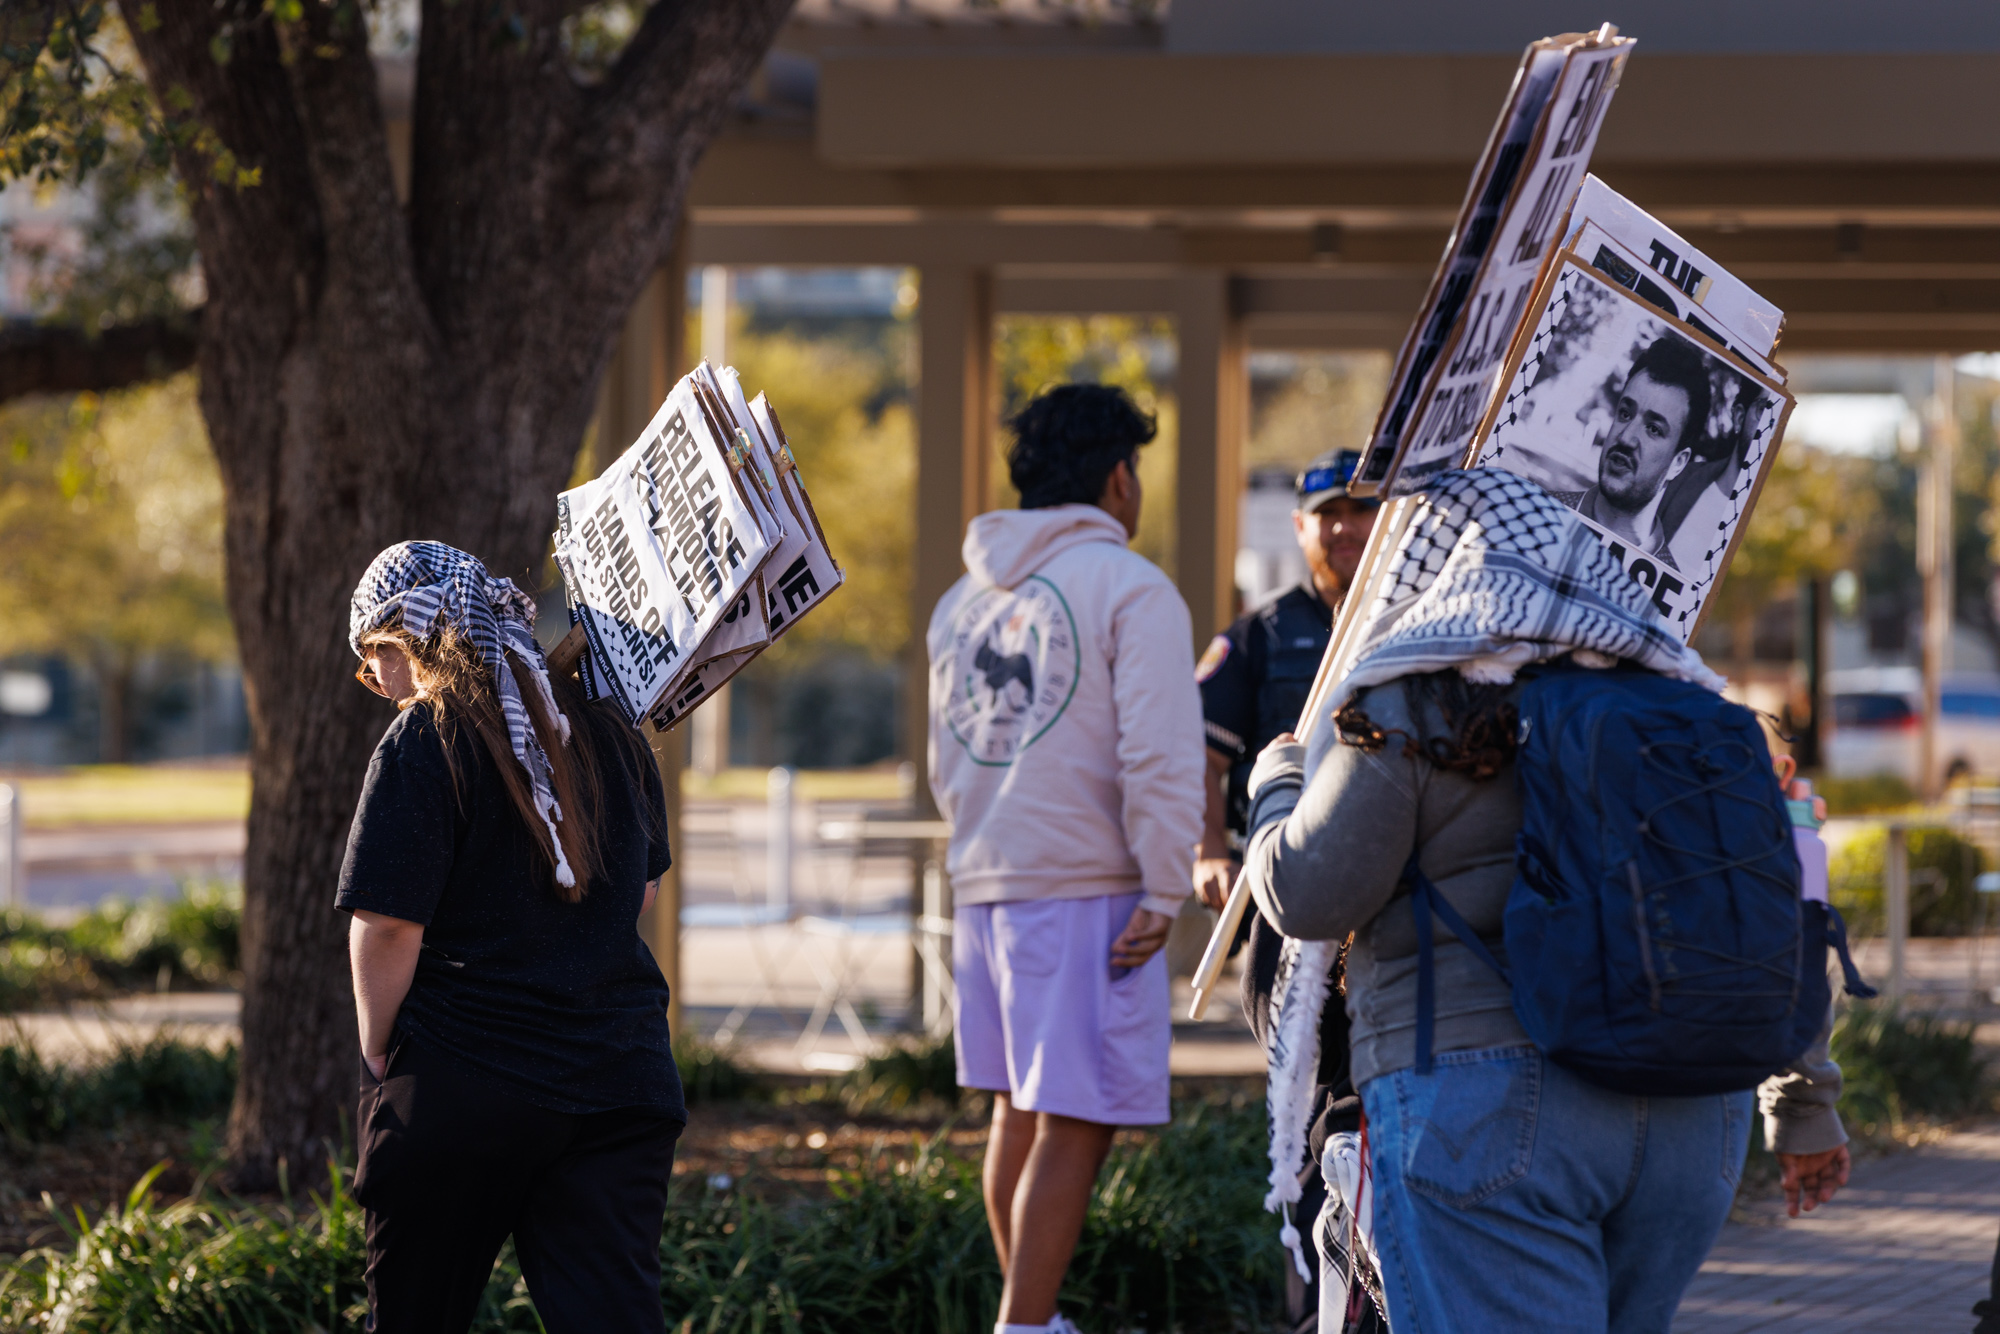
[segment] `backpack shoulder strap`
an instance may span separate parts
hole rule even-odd
[[[1414,851],[1405,868],[1405,878],[1409,884],[1418,946],[1418,988],[1416,1028],[1416,1070],[1419,1075],[1429,1075],[1433,1068],[1433,1043],[1435,1014],[1434,951],[1432,915],[1436,914],[1472,954],[1505,981],[1511,981],[1506,970],[1420,868],[1418,856]]]
[[[1843,972],[1844,988],[1848,995],[1861,999],[1872,999],[1878,996],[1878,991],[1864,982],[1851,956],[1844,919],[1836,908],[1829,902],[1821,902],[1826,918],[1826,939],[1834,947]]]

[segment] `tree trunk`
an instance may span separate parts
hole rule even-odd
[[[93,667],[97,679],[99,703],[99,761],[108,764],[128,764],[132,757],[132,721],[130,707],[134,667],[131,653],[119,650],[110,650],[97,655]]]
[[[297,22],[273,22],[260,0],[160,0],[157,22],[129,22],[156,93],[185,88],[199,118],[262,177],[245,190],[215,185],[193,148],[181,149],[208,289],[199,356],[202,407],[225,482],[227,580],[251,714],[253,792],[245,867],[243,1063],[227,1139],[238,1188],[268,1187],[286,1163],[296,1184],[327,1161],[358,1088],[358,1053],[344,942],[347,920],[331,906],[348,828],[371,751],[394,713],[353,681],[346,620],[352,586],[380,548],[402,539],[442,539],[532,590],[553,528],[553,498],[571,472],[617,328],[669,245],[691,167],[775,33],[790,0],[690,0],[652,6],[621,60],[599,85],[572,78],[560,48],[564,4],[423,5],[408,209],[396,204],[366,34],[336,6],[308,6]],[[210,41],[231,24],[229,64],[216,64]]]

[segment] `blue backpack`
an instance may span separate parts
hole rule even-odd
[[[1816,1037],[1828,1010],[1827,946],[1837,949],[1850,995],[1873,996],[1852,965],[1840,916],[1829,904],[1802,900],[1793,826],[1761,729],[1752,711],[1702,687],[1639,669],[1589,670],[1562,664],[1524,675],[1516,765],[1523,817],[1504,925],[1514,1010],[1527,1035],[1550,1059],[1600,1087],[1638,1096],[1688,1096],[1749,1089],[1791,1064]],[[1429,1073],[1434,1015],[1432,913],[1490,968],[1509,977],[1411,857],[1408,870],[1419,945],[1417,1069]]]

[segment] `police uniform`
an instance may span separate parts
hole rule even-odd
[[[1262,607],[1240,618],[1210,643],[1197,668],[1208,746],[1231,761],[1228,782],[1228,827],[1239,835],[1246,831],[1248,778],[1255,759],[1270,742],[1283,733],[1295,731],[1333,630],[1333,614],[1309,580]]]
[[[1238,836],[1247,832],[1248,778],[1257,756],[1276,736],[1296,730],[1332,634],[1334,615],[1308,577],[1300,585],[1240,618],[1210,642],[1197,667],[1208,747],[1229,759],[1227,824]],[[1326,1193],[1318,1162],[1329,1134],[1358,1129],[1361,1105],[1349,1079],[1348,1028],[1337,966],[1321,1019],[1321,1048],[1307,1158],[1300,1171],[1301,1198],[1292,1215],[1317,1252],[1320,1239],[1310,1220],[1317,1218]],[[1271,1004],[1283,937],[1258,912],[1249,913],[1230,952],[1249,946],[1241,983],[1245,1015],[1255,1037],[1268,1052],[1273,1042]],[[1360,457],[1353,450],[1317,458],[1298,481],[1301,508],[1308,512],[1344,493]],[[1353,1329],[1386,1334],[1386,1324],[1367,1303]],[[1316,1326],[1315,1315],[1302,1328]]]

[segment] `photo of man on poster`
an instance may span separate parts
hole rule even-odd
[[[1711,401],[1708,367],[1693,346],[1680,339],[1662,335],[1647,345],[1634,360],[1614,398],[1609,432],[1598,445],[1597,483],[1583,491],[1555,491],[1555,497],[1630,546],[1677,570],[1669,547],[1682,514],[1669,517],[1661,512],[1667,485],[1686,471],[1706,430]]]

